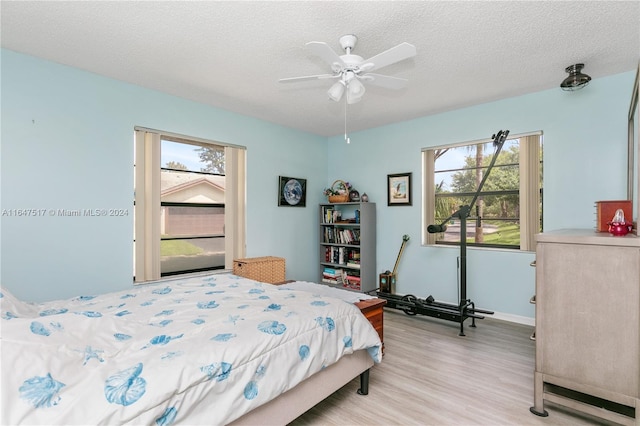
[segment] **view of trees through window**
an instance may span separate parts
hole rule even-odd
[[[225,262],[224,216],[225,170],[224,146],[193,144],[185,142],[161,139],[161,245],[161,275],[171,275],[181,273],[224,268]]]
[[[467,244],[511,248],[518,248],[520,244],[520,150],[519,139],[512,139],[505,142],[492,170],[488,169],[495,152],[492,142],[438,149],[434,150],[435,166],[434,172],[435,192],[435,221],[438,225],[452,216],[460,207],[471,203],[484,176],[489,173],[467,220]],[[448,222],[446,231],[438,235],[436,244],[458,244],[460,240],[460,220],[455,217]]]

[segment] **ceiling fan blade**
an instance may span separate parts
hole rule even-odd
[[[400,89],[405,88],[408,81],[407,79],[395,77],[372,73],[367,73],[359,78],[367,84],[372,86],[376,86],[389,89]]]
[[[374,64],[369,62],[365,63],[363,62],[362,64],[358,66],[359,70],[359,72],[364,73],[368,72],[373,69],[374,65]]]
[[[321,42],[309,42],[305,44],[308,50],[308,51],[319,57],[327,63],[333,67],[334,64],[337,63],[341,66],[345,65],[343,61],[340,57],[327,43]]]
[[[304,81],[320,79],[325,79],[336,78],[340,76],[338,73],[338,75],[332,74],[322,74],[318,75],[302,76],[298,77],[284,78],[278,80],[279,82],[284,83],[293,82]]]
[[[415,46],[406,42],[404,42],[396,46],[378,54],[364,61],[364,63],[373,63],[373,67],[369,68],[369,71],[373,71],[390,65],[395,63],[412,57],[416,55],[416,50]]]

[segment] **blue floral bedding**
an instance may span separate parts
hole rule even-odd
[[[2,289],[0,331],[2,424],[143,424],[150,425],[191,424],[204,413],[208,425],[226,424],[265,403],[348,354],[366,348],[376,363],[381,361],[380,340],[372,326],[353,304],[311,292],[281,288],[228,274],[220,274],[136,287],[128,291],[36,304],[23,303]],[[203,407],[204,398],[215,402]]]

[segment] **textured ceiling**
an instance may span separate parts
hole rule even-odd
[[[338,40],[343,34],[355,34],[359,38],[353,53],[368,58],[405,41],[417,46],[417,57],[380,69],[378,73],[409,79],[408,88],[396,91],[368,86],[362,102],[348,106],[349,132],[556,87],[567,75],[563,69],[577,62],[585,63],[584,71],[594,79],[635,69],[640,59],[640,1],[547,1],[471,2],[433,1],[257,1],[167,1],[104,1],[38,2],[2,0],[0,10],[2,47],[261,119],[321,135],[332,136],[344,132],[344,102],[329,101],[326,92],[333,81],[322,80],[283,84],[277,79],[330,72],[328,66],[303,48],[308,41],[324,41],[342,55]]]

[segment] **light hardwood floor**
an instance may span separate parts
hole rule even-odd
[[[409,316],[400,311],[386,308],[384,315],[385,354],[382,363],[371,370],[369,396],[358,396],[359,379],[355,379],[293,422],[290,426],[317,425],[587,425],[606,425],[603,421],[548,404],[545,407],[550,415],[545,418],[532,415],[528,409],[533,403],[533,382],[535,343],[529,339],[534,327],[497,320],[488,316],[476,322],[477,328],[470,327],[471,319],[465,321],[465,337],[458,337],[459,324],[422,316]]]

